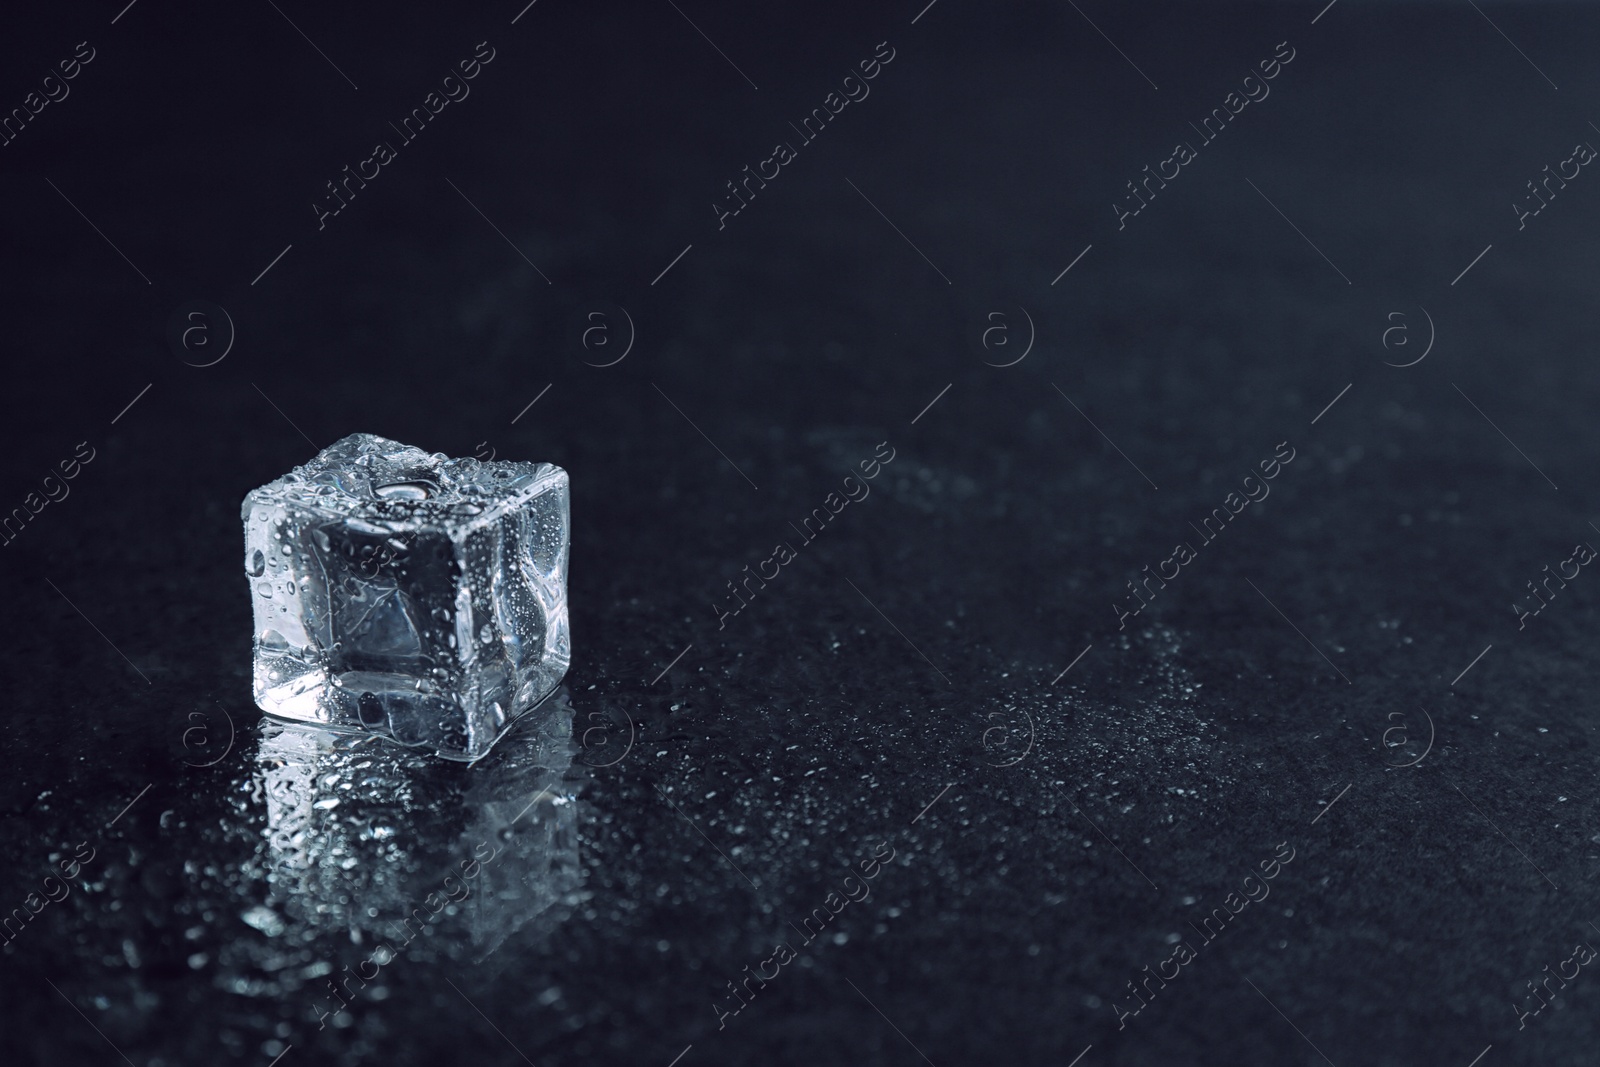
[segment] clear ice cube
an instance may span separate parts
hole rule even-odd
[[[245,496],[245,566],[255,614],[253,690],[257,705],[273,716],[386,735],[403,744],[430,747],[443,757],[472,761],[484,755],[515,719],[555,691],[571,660],[565,585],[569,536],[568,476],[556,465],[448,457],[368,434],[354,434],[324,449],[312,461]]]

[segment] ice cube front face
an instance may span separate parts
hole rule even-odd
[[[482,757],[515,720],[555,690],[571,661],[565,584],[569,541],[569,497],[567,472],[551,464],[453,459],[371,435],[357,433],[330,446],[302,467],[248,494],[243,503],[245,566],[254,608],[254,698],[263,711],[284,718],[386,735],[403,744],[432,747],[440,756],[468,761]]]

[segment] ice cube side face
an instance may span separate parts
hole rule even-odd
[[[553,465],[452,459],[370,435],[354,435],[331,446],[306,465],[245,496],[245,568],[254,611],[253,691],[257,704],[271,715],[343,729],[380,733],[453,759],[472,760],[482,757],[515,720],[555,690],[571,661],[565,586],[570,526],[567,472]]]

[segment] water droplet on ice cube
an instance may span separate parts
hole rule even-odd
[[[433,495],[432,487],[422,482],[401,482],[376,487],[374,491],[377,495],[385,499],[398,500],[424,500]]]
[[[384,713],[381,701],[372,692],[363,692],[360,696],[358,702],[358,714],[363,724],[369,726],[377,725],[383,721]]]

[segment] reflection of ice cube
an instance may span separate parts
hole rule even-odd
[[[469,897],[461,904],[468,917],[475,963],[493,953],[513,934],[536,917],[565,914],[564,904],[580,887],[576,784],[568,778],[576,747],[570,739],[572,708],[564,704],[551,724],[559,724],[559,739],[546,732],[542,740],[531,730],[528,742],[512,746],[504,755],[497,751],[491,773],[475,776],[467,801],[472,819],[461,835],[456,851],[464,856],[486,844],[496,849],[493,860],[482,865]]]
[[[571,738],[572,708],[563,689],[546,702],[547,715],[511,731],[493,753],[470,770],[365,736],[335,733],[307,724],[263,719],[255,774],[265,806],[264,867],[270,890],[261,914],[282,914],[301,936],[320,929],[348,930],[357,943],[395,942],[405,923],[430,893],[446,894],[446,876],[469,891],[451,913],[455,920],[438,919],[429,944],[446,953],[481,960],[536,916],[552,921],[566,911],[558,906],[580,885],[575,804],[581,781],[569,779],[575,747]],[[454,936],[463,913],[468,937]],[[493,854],[467,877],[467,865]]]
[[[255,608],[254,693],[263,710],[281,717],[382,734],[458,759],[481,758],[516,718],[539,703],[560,683],[570,660],[566,590],[568,547],[568,483],[565,471],[550,464],[453,459],[359,433],[322,450],[310,463],[247,495],[243,505],[246,571]]]
[[[272,906],[306,928],[372,928],[367,909],[392,910],[400,905],[418,849],[439,838],[451,838],[460,825],[463,769],[370,736],[333,733],[314,725],[263,719],[255,772],[266,807],[264,863]]]

